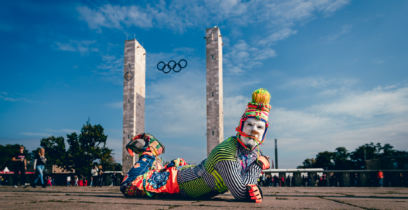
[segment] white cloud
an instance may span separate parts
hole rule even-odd
[[[72,129],[44,129],[44,131],[37,132],[33,132],[29,131],[21,132],[21,135],[33,137],[41,137],[45,138],[51,136],[67,136],[65,135],[70,133],[77,132],[79,131]]]
[[[123,101],[117,101],[119,102],[115,102],[107,103],[106,105],[111,108],[116,109],[122,109],[123,107]]]
[[[313,109],[319,110],[325,114],[334,115],[349,116],[357,118],[364,118],[369,119],[377,116],[384,115],[393,115],[406,114],[408,111],[408,88],[396,88],[390,89],[379,87],[375,89],[370,91],[359,93],[351,93],[343,98],[335,101],[333,103],[315,106]]]
[[[225,137],[232,136],[230,135],[235,135],[235,129],[238,125],[241,117],[245,110],[246,106],[248,102],[248,98],[241,95],[236,95],[238,96],[224,96],[224,102],[223,106],[224,110],[224,133]]]
[[[45,138],[51,136],[67,136],[65,135],[70,133],[77,132],[79,131],[71,129],[64,128],[62,129],[46,129],[43,131],[37,132],[33,132],[29,131],[21,132],[21,135],[25,136],[36,137],[40,137]]]
[[[41,137],[46,137],[51,136],[51,133],[39,132],[22,132],[21,134],[25,136],[38,137],[36,136]]]
[[[148,99],[146,106],[146,114],[148,117],[148,126],[152,129],[169,138],[182,136],[187,137],[196,137],[200,133],[205,134],[205,115],[206,111],[205,94],[205,75],[191,72],[184,72],[186,73],[171,76],[167,79],[163,79],[158,82],[153,82],[150,88],[145,91],[147,91],[146,95],[155,96]]]
[[[349,88],[358,83],[358,80],[349,78],[341,79],[342,78],[329,79],[321,77],[304,77],[302,78],[294,78],[288,81],[284,84],[283,83],[282,87],[287,89],[296,88],[301,89],[306,88],[325,89],[335,87],[344,87]]]
[[[108,138],[106,144],[107,147],[113,150],[113,157],[116,162],[122,163],[122,138],[117,138],[109,136],[109,134],[108,133]],[[120,131],[119,133],[121,133]]]
[[[311,112],[301,111],[288,110],[283,108],[275,108],[271,110],[270,117],[271,125],[276,132],[283,133],[288,130],[292,133],[300,134],[307,133],[311,130],[319,130],[320,128],[330,126],[332,119]]]
[[[75,132],[79,133],[78,132],[78,130],[72,129],[62,128],[64,129],[46,129],[47,132],[50,132],[55,135],[56,134],[63,135]]]
[[[74,52],[78,52],[82,54],[85,54],[89,52],[98,52],[98,48],[91,46],[93,45],[97,42],[95,41],[85,40],[81,41],[73,40],[69,40],[69,41],[64,43],[60,42],[55,42],[54,45],[55,49],[62,51]]]
[[[249,70],[261,64],[263,60],[274,57],[276,56],[276,52],[272,49],[266,48],[257,48],[250,45],[244,40],[240,40],[232,46],[230,46],[228,51],[225,55],[224,58],[226,69],[230,72],[235,74],[245,72],[243,71]]]
[[[94,10],[84,6],[78,7],[77,9],[81,16],[88,24],[90,28],[97,29],[101,27],[114,28],[121,28],[125,26],[151,27],[152,25],[152,17],[145,13],[141,8],[134,6],[118,6],[107,4],[95,10]]]
[[[102,56],[101,64],[97,66],[97,71],[96,69],[95,73],[100,75],[101,76],[106,80],[111,82],[114,84],[118,85],[122,85],[123,83],[122,77],[123,73],[123,57],[117,57],[114,55],[106,55]]]
[[[17,102],[21,101],[26,102],[32,102],[32,101],[26,98],[22,97],[11,96],[8,92],[2,91],[4,92],[0,92],[0,100],[6,101],[9,102]]]
[[[348,4],[351,1],[349,0],[313,0],[314,3],[319,11],[322,11],[325,15],[329,15]]]
[[[172,52],[165,53],[161,52],[157,53],[151,52],[147,52],[146,59],[146,80],[147,84],[163,78],[164,73],[157,70],[157,63],[161,61],[166,62],[170,60],[174,60],[177,62],[181,59],[186,59],[188,63],[186,68],[181,70],[181,72],[190,71],[199,71],[203,69],[203,62],[198,58],[193,56],[195,52],[195,49],[189,48],[174,48]],[[117,85],[123,85],[123,79],[124,70],[123,57],[110,54],[111,55],[102,55],[100,65],[97,66],[97,70],[95,70],[95,73],[101,76],[105,80]],[[106,104],[113,108],[119,108],[118,104]],[[166,75],[168,76],[176,73],[172,72]],[[152,97],[151,95],[146,97]]]
[[[298,31],[288,28],[284,28],[276,32],[271,33],[270,35],[265,38],[260,40],[258,43],[260,45],[267,45],[269,46],[277,42],[278,41],[283,40],[287,38],[292,35],[296,34],[297,32]]]
[[[344,25],[343,25],[337,33],[333,34],[330,35],[326,37],[326,40],[329,41],[335,41],[337,40],[345,35],[350,33],[352,29],[352,25],[348,24]]]
[[[301,23],[309,20],[319,13],[330,14],[341,8],[349,2],[342,0],[302,0],[280,1],[248,1],[230,0],[226,1],[216,0],[207,0],[205,1],[173,1],[169,2],[163,1],[155,1],[143,6],[129,5],[131,6],[122,6],[106,4],[96,9],[91,9],[85,6],[78,7],[77,9],[83,20],[85,20],[91,29],[111,28],[125,30],[129,30],[125,27],[133,26],[143,28],[148,28],[152,27],[169,29],[178,32],[183,32],[186,28],[201,27],[207,27],[215,25],[236,25],[246,27],[253,25],[262,25],[262,29],[256,41],[236,40],[234,45],[225,47],[225,61],[228,72],[235,74],[242,73],[255,67],[261,65],[264,60],[275,57],[278,54],[270,46],[297,33],[295,27],[297,23]],[[65,50],[73,50],[67,46]]]
[[[273,107],[270,116],[270,125],[269,138],[279,138],[279,147],[287,153],[280,153],[280,165],[284,167],[294,167],[300,164],[306,158],[304,153],[308,152],[312,158],[319,152],[326,150],[333,151],[336,147],[345,146],[350,152],[358,146],[371,142],[389,143],[400,150],[404,150],[408,149],[408,144],[405,143],[408,132],[406,129],[408,125],[406,120],[408,117],[408,88],[404,86],[390,86],[388,87],[380,87],[365,91],[357,91],[345,88],[343,93],[328,102],[316,102],[309,107],[303,108],[299,110],[292,110],[285,108],[277,107]],[[265,143],[265,150],[268,154],[273,154],[273,142],[270,140]],[[329,84],[324,83],[318,88],[322,89]],[[295,161],[294,163],[288,160]]]
[[[229,36],[230,40],[224,39],[224,73],[230,72],[237,73],[249,72],[266,60],[277,56],[276,51],[270,46],[297,33],[296,25],[305,23],[320,14],[329,15],[346,5],[349,1],[315,1],[311,0],[269,1],[208,0],[206,1],[161,1],[151,2],[142,6],[118,6],[106,4],[98,8],[79,7],[78,11],[82,19],[86,21],[90,28],[98,30],[106,28],[128,31],[129,27],[170,29],[175,32],[183,32],[189,28],[200,28],[218,25],[236,25],[235,29],[242,30],[240,34],[244,34],[247,29],[255,26],[262,26],[257,38],[251,40]],[[204,146],[206,131],[205,82],[204,63],[197,58],[190,59],[188,68],[177,74],[164,74],[156,70],[156,65],[159,60],[167,61],[171,58],[180,58],[178,52],[174,51],[165,53],[147,52],[146,125],[146,131],[153,133],[156,137],[164,136],[168,139],[161,140],[166,144],[170,143],[171,153],[183,156],[184,151],[177,145],[177,138],[189,139],[193,142],[202,142],[195,145],[182,145],[187,151],[206,151],[200,146]],[[276,107],[271,113],[271,134],[301,143],[306,138],[313,138],[308,131],[318,133],[319,129],[329,128],[334,129],[336,123],[333,119],[313,110],[306,111],[292,110]],[[224,131],[226,136],[235,134],[234,129],[238,122],[250,97],[237,94],[244,84],[229,90],[225,81],[224,102]],[[123,75],[123,60],[110,55],[103,58],[103,63],[98,67],[102,72],[119,76]],[[324,81],[318,81],[315,88],[324,85]],[[119,107],[119,103],[112,103],[111,105]],[[310,145],[318,145],[318,143],[311,141]],[[168,142],[170,138],[175,142]]]
[[[18,101],[18,99],[13,97],[10,97],[7,92],[1,92],[0,95],[0,99],[4,101],[13,102]]]

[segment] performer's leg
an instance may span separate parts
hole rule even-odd
[[[134,186],[130,186],[133,181],[138,177],[146,173],[152,169],[159,169],[158,165],[162,166],[159,164],[155,164],[155,160],[157,160],[156,163],[161,160],[157,158],[157,157],[164,152],[164,147],[156,138],[151,135],[146,133],[143,133],[136,136],[127,144],[126,148],[130,155],[132,156],[136,154],[140,155],[139,159],[133,167],[129,171],[121,184],[120,190],[126,195],[135,194],[133,193],[126,193],[133,190],[129,188],[134,188]]]
[[[15,166],[14,175],[14,181],[13,179],[14,183],[14,186],[18,186],[19,184],[19,180],[21,183],[21,179],[19,173],[20,171],[21,173],[21,169],[20,168],[22,167],[16,166]]]
[[[26,173],[25,175],[26,172],[25,167],[22,167],[21,170],[21,183],[24,187],[26,183]]]
[[[43,174],[45,166],[43,165],[38,166],[39,168],[39,176],[42,186],[44,186],[44,179]]]
[[[121,191],[124,192],[125,188],[133,181],[139,176],[144,174],[145,173],[150,169],[152,165],[155,160],[155,158],[156,157],[145,154],[140,156],[138,161],[136,163],[129,171],[123,182],[121,184]]]

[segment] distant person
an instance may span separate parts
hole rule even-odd
[[[102,165],[99,165],[98,168],[99,172],[98,170],[98,179],[97,183],[98,181],[98,186],[101,187],[102,187],[103,183],[103,174]]]
[[[273,180],[272,176],[270,175],[272,174],[268,174],[266,177],[265,185],[268,186],[272,186]]]
[[[78,184],[79,180],[77,175],[75,175],[74,178],[74,186],[78,186],[79,182]]]
[[[79,178],[78,186],[83,186],[83,177],[81,176],[80,180]]]
[[[378,171],[378,175],[376,176],[378,176],[379,186],[382,187],[383,187],[383,185],[384,175],[382,171]]]
[[[52,186],[52,178],[49,176],[47,176],[47,186]]]
[[[45,156],[45,149],[41,147],[38,153],[38,157],[37,157],[34,162],[34,166],[35,172],[36,172],[38,176],[37,177],[32,184],[33,187],[36,187],[38,181],[40,180],[42,186],[45,187],[44,177],[43,173],[45,168],[45,165],[47,160]]]
[[[19,148],[19,152],[14,156],[12,157],[12,161],[15,162],[14,179],[14,187],[16,187],[19,185],[25,185],[25,175],[27,168],[27,163],[26,156],[24,153],[24,146],[21,145]],[[20,172],[20,177],[19,175]]]
[[[99,170],[97,164],[94,164],[94,166],[91,170],[91,181],[90,185],[95,187],[96,185],[97,187],[98,176]]]
[[[70,186],[71,186],[71,176],[68,175],[66,179],[66,183],[67,187]]]

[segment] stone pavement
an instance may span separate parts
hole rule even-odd
[[[99,188],[85,187],[62,187],[34,188],[30,187],[24,188],[14,188],[10,186],[0,186],[0,209],[69,209],[183,209],[408,209],[408,188],[377,188],[315,187],[263,187],[264,197],[263,202],[259,204],[233,201],[233,198],[230,193],[218,196],[210,200],[186,200],[166,199],[124,198],[117,187],[103,187]]]

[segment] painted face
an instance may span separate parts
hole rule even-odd
[[[243,127],[243,131],[244,133],[253,137],[255,137],[260,141],[261,141],[265,131],[265,122],[261,121],[263,120],[258,120],[254,118],[248,118],[244,123]],[[257,145],[256,141],[252,138],[251,137],[247,137],[241,136],[241,139],[244,144],[249,148],[252,150],[253,149],[257,146]]]

